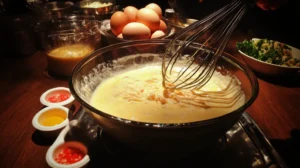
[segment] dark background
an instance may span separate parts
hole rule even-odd
[[[300,36],[300,28],[298,23],[300,19],[300,5],[299,0],[287,0],[289,2],[274,11],[265,11],[255,6],[249,9],[236,29],[240,30],[252,37],[265,38],[271,39],[286,43],[295,47],[300,48],[300,43],[298,39]],[[26,6],[26,0],[0,0],[0,5],[2,3],[2,8],[0,7],[0,50],[2,51],[0,55],[5,55],[14,53],[14,55],[31,55],[38,47],[35,43],[36,43],[35,39],[31,39],[34,34],[33,29],[29,26],[33,25],[37,22],[36,18],[28,18],[27,15],[32,16],[30,11]],[[189,18],[200,19],[225,5],[232,0],[205,0],[201,3],[197,0],[177,0],[177,2]],[[141,8],[152,2],[156,3],[161,6],[163,13],[166,8],[171,8],[168,4],[168,0],[116,0],[116,4],[120,5],[121,9],[129,5]],[[25,35],[20,33],[20,29],[26,30]],[[70,0],[76,3],[79,0]],[[21,41],[30,41],[25,44]],[[21,17],[23,22],[18,22]]]
[[[300,0],[286,0],[286,3],[276,10],[270,11],[265,11],[255,5],[254,7],[248,9],[248,11],[243,18],[237,28],[249,34],[254,37],[271,39],[283,42],[291,45],[295,47],[300,48],[300,44],[299,40],[300,36],[300,28],[298,23],[300,20]],[[209,14],[220,8],[230,2],[232,0],[205,0],[201,3],[197,0],[177,0],[177,2],[184,10],[189,18],[200,19]],[[117,3],[124,7],[124,6],[129,5],[133,5],[140,8],[151,2],[155,2],[161,6],[163,10],[166,8],[171,8],[168,4],[168,0],[144,0],[140,1],[136,0],[117,0]]]
[[[288,0],[286,4],[282,5],[281,7],[276,10],[270,11],[265,11],[255,5],[254,7],[250,8],[241,21],[237,29],[240,29],[246,33],[250,33],[254,37],[271,39],[283,42],[291,45],[295,47],[300,48],[300,44],[299,40],[300,34],[300,27],[297,25],[300,20],[300,5],[299,0]],[[232,0],[205,0],[201,3],[197,0],[177,0],[177,2],[184,10],[189,18],[200,19],[209,14],[220,8],[230,2]],[[169,7],[167,0],[145,0],[141,1],[133,0],[118,0],[117,2],[123,6],[130,5],[135,5],[138,7],[142,7],[151,2],[154,2],[158,4],[164,9]]]

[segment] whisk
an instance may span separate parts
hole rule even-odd
[[[243,0],[234,0],[222,8],[211,14],[203,19],[198,21],[183,29],[176,36],[168,45],[166,51],[163,56],[162,68],[163,84],[164,87],[170,89],[199,89],[205,85],[210,79],[215,71],[218,59],[220,58],[234,30],[246,11],[247,5]],[[186,55],[185,59],[183,60],[184,51],[201,39],[205,41],[191,54]],[[177,69],[175,74],[174,69]],[[180,63],[179,69],[177,67]]]

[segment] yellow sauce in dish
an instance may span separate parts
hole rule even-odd
[[[43,126],[54,126],[59,124],[63,122],[67,117],[67,116],[66,112],[60,109],[53,109],[49,110],[40,115],[40,116],[38,120],[39,123]]]
[[[70,76],[76,64],[80,61],[86,56],[93,52],[95,50],[91,46],[83,44],[74,44],[72,45],[68,45],[60,47],[57,48],[52,50],[47,54],[48,66],[48,70],[51,72],[61,76]]]
[[[205,120],[221,116],[231,112],[242,106],[245,102],[245,96],[242,90],[238,79],[231,75],[224,76],[218,72],[215,72],[210,81],[203,87],[199,90],[195,91],[191,90],[167,90],[162,85],[161,66],[155,65],[145,65],[145,66],[137,69],[133,69],[113,74],[112,77],[105,80],[96,88],[90,100],[90,104],[99,110],[117,117],[143,122],[158,123],[182,123]]]

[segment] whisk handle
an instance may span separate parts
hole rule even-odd
[[[244,3],[250,7],[254,7],[255,5],[257,0],[242,0]]]

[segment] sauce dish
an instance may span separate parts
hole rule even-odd
[[[65,107],[56,105],[55,105],[53,106],[52,106],[44,108],[37,113],[32,120],[32,125],[38,130],[46,137],[56,137],[63,128],[69,123],[68,114],[69,109]]]
[[[74,98],[71,93],[69,89],[65,87],[57,87],[48,90],[41,95],[40,100],[41,103],[46,106],[52,106],[57,105],[64,106],[68,108],[70,108],[74,100]]]
[[[50,167],[61,168],[74,168],[85,167],[88,163],[90,160],[87,147],[85,146],[81,143],[77,141],[69,141],[65,142],[64,139],[70,128],[68,124],[60,133],[55,142],[51,145],[46,154],[46,160],[48,164]],[[69,153],[67,158],[65,158],[64,154],[65,152]],[[62,159],[63,163],[60,161]]]

